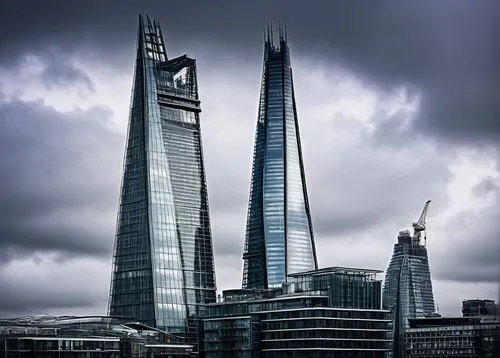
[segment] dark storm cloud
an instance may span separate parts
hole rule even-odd
[[[22,315],[25,311],[43,312],[47,309],[56,307],[60,309],[73,309],[76,307],[91,307],[95,305],[95,297],[90,297],[82,296],[80,292],[74,292],[68,291],[67,294],[62,294],[55,287],[51,287],[53,290],[42,295],[33,296],[33,288],[23,287],[23,289],[16,289],[16,285],[3,285],[0,281],[0,288],[2,291],[0,298],[0,313],[4,316],[13,315]]]
[[[15,100],[0,105],[0,202],[0,264],[13,258],[39,251],[65,252],[71,254],[109,255],[113,239],[112,231],[113,222],[99,222],[101,214],[116,210],[115,202],[118,192],[122,139],[105,126],[109,111],[103,108],[95,108],[63,114],[38,102],[26,102]]]
[[[44,67],[41,74],[41,79],[48,88],[74,86],[74,85],[81,86],[85,90],[93,92],[95,90],[93,82],[85,72],[75,67],[63,54],[57,52],[53,52],[40,59]]]
[[[261,56],[261,40],[263,24],[270,18],[280,19],[286,17],[294,54],[323,60],[340,62],[380,86],[408,84],[422,92],[422,112],[415,124],[415,128],[443,138],[451,138],[464,141],[495,140],[499,136],[500,94],[500,42],[495,39],[500,31],[500,3],[486,0],[482,1],[359,2],[355,1],[331,2],[327,1],[295,2],[273,1],[269,2],[199,1],[191,2],[188,10],[183,2],[142,2],[140,6],[135,2],[93,1],[80,2],[52,1],[47,2],[9,1],[3,2],[3,18],[0,24],[2,62],[11,61],[21,54],[36,51],[43,51],[50,46],[56,45],[67,51],[75,51],[89,56],[99,52],[109,60],[118,63],[128,56],[119,56],[134,47],[137,13],[146,10],[161,21],[168,40],[178,49],[197,53],[210,50],[214,44],[219,44],[213,51],[219,51],[221,46],[228,51],[244,53],[243,58],[258,60]]]
[[[77,312],[87,311],[102,314],[105,304],[107,291],[109,282],[102,280],[103,273],[108,273],[109,260],[102,261],[88,258],[83,259],[79,258],[69,262],[59,262],[54,260],[53,255],[39,255],[36,260],[15,260],[0,268],[1,272],[0,279],[0,316],[9,317],[31,314],[49,313],[55,309],[60,313],[78,314]]]

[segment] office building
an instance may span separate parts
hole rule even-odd
[[[467,316],[468,317],[448,318],[425,318],[409,319],[409,325],[405,333],[406,337],[405,356],[409,358],[455,357],[466,358],[493,358],[500,357],[500,349],[499,345],[500,331],[500,321],[496,318],[492,316],[475,317]]]
[[[115,317],[125,317],[188,339],[192,343],[198,338],[198,331],[205,304],[216,301],[216,290],[212,241],[200,128],[200,101],[198,95],[196,61],[184,55],[169,60],[159,23],[140,15],[137,45],[137,52],[118,216],[113,261],[113,268],[109,304],[109,315]]]
[[[223,299],[217,303],[208,305],[207,316],[204,320],[204,353],[207,358],[242,357],[358,357],[383,358],[390,349],[390,342],[387,338],[389,320],[387,316],[389,311],[381,309],[381,281],[376,278],[376,274],[382,271],[337,267],[333,267],[289,275],[288,281],[279,288],[267,289],[245,289],[224,291]]]
[[[253,161],[244,251],[243,257],[244,265],[242,288],[266,288],[279,287],[287,278],[287,274],[317,269],[317,261],[305,177],[290,60],[290,55],[285,31],[281,28],[278,43],[274,44],[272,34],[268,33],[265,43],[263,69]]]
[[[425,219],[430,200],[425,205],[419,220],[413,224],[414,232],[413,237],[408,230],[401,231],[398,236],[398,241],[394,246],[394,250],[386,273],[383,294],[383,308],[391,311],[392,325],[393,357],[402,357],[404,353],[404,332],[408,325],[408,319],[428,316],[435,312],[432,285],[426,243],[426,236],[422,239],[422,234],[425,230]]]
[[[462,301],[462,313],[464,317],[476,316],[496,316],[500,315],[500,312],[497,312],[497,306],[494,300],[482,299],[470,299]]]
[[[135,322],[125,322],[114,318],[94,316],[90,317],[69,317],[36,316],[0,320],[0,356],[12,358],[22,358],[26,357],[49,358],[57,357],[62,358],[135,358],[174,357],[191,357],[193,346],[185,343],[182,339],[163,331]]]

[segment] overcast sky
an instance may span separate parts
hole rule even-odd
[[[500,40],[500,6],[497,1],[351,1],[189,1],[147,1],[139,8],[136,1],[25,1],[3,0],[0,5],[0,315],[49,314],[106,314],[112,250],[135,52],[138,12],[146,12],[160,21],[170,58],[185,53],[197,59],[199,88],[202,104],[202,134],[209,194],[218,290],[241,286],[242,253],[263,52],[263,30],[269,19],[287,20],[302,143],[319,262],[320,266],[349,266],[386,270],[399,230],[411,228],[427,199],[433,199],[428,214],[428,246],[435,298],[442,314],[460,316],[461,300],[469,298],[498,298],[500,271]]]

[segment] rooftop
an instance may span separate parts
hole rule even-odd
[[[138,322],[128,321],[120,317],[98,316],[62,316],[38,315],[36,316],[27,316],[11,318],[0,318],[0,334],[3,330],[22,329],[32,329],[46,330],[48,329],[61,331],[78,329],[83,336],[87,334],[92,335],[98,333],[104,335],[121,336],[140,335],[144,332],[151,332],[147,334],[161,335],[166,341],[183,341],[180,337],[164,331],[143,324]]]
[[[484,324],[500,324],[500,321],[494,317],[428,317],[424,318],[419,318],[409,319],[410,328],[419,328],[434,327],[453,326],[473,325]]]
[[[341,267],[328,267],[325,268],[290,274],[288,275],[289,277],[310,276],[322,275],[330,273],[353,274],[369,275],[373,274],[382,273],[382,270],[368,269],[357,268]]]

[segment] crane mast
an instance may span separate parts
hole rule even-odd
[[[419,219],[411,225],[413,226],[414,232],[412,240],[412,244],[415,246],[420,246],[420,242],[421,234],[426,228],[426,217],[429,205],[431,201],[432,200],[428,200],[425,204],[422,212]],[[426,234],[424,238],[425,240],[424,245],[425,247],[426,241]]]

